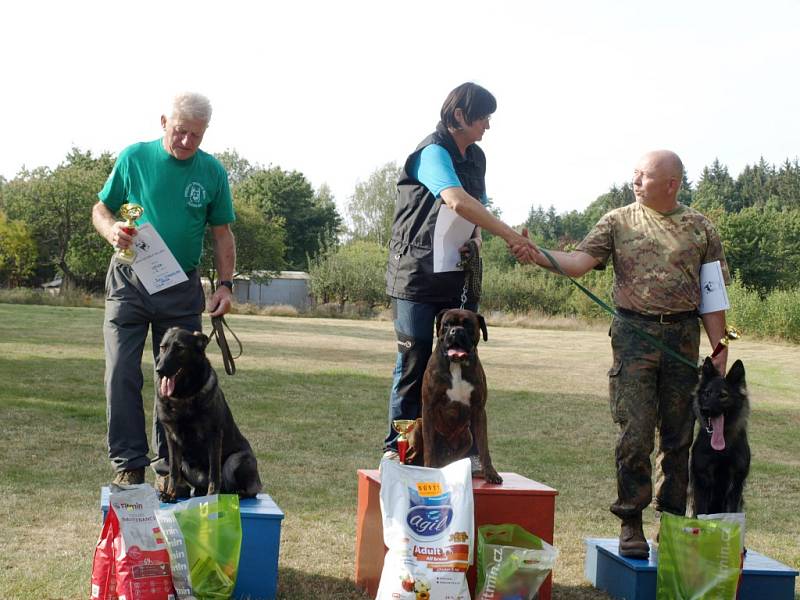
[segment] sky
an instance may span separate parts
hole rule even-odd
[[[571,1],[331,0],[152,2],[12,0],[3,4],[0,43],[3,88],[0,98],[0,175],[11,180],[21,167],[58,166],[72,148],[115,154],[133,142],[159,138],[161,116],[175,93],[187,89],[209,96],[215,112],[201,148],[212,153],[233,149],[252,163],[302,172],[314,187],[329,185],[343,214],[356,185],[390,160],[399,164],[434,127],[446,93],[464,81],[473,81],[492,91],[499,105],[481,145],[487,156],[487,191],[509,225],[523,222],[532,206],[554,207],[558,213],[583,209],[612,186],[629,181],[637,158],[650,149],[670,148],[680,155],[693,182],[716,157],[734,176],[761,157],[774,164],[798,158],[800,139],[800,2],[775,0]]]

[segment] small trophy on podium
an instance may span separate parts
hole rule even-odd
[[[415,420],[407,419],[396,419],[392,421],[392,427],[398,434],[396,441],[400,464],[406,464],[406,457],[409,446],[408,434],[414,429],[416,422]]]
[[[718,343],[711,354],[711,358],[716,357],[724,348],[728,346],[730,341],[742,338],[741,337],[741,331],[733,326],[727,326],[725,330],[725,334],[722,339]]]
[[[134,203],[125,203],[120,208],[120,214],[126,221],[123,231],[132,236],[135,232],[135,221],[143,214],[144,210],[142,206]],[[136,250],[130,248],[118,248],[116,255],[117,261],[128,265],[133,264],[136,256]]]

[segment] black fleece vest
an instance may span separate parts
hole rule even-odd
[[[433,241],[435,225],[442,200],[436,198],[425,186],[410,175],[411,166],[423,149],[430,144],[437,144],[445,148],[450,155],[458,178],[465,191],[479,201],[485,194],[485,155],[477,145],[471,144],[462,157],[451,135],[440,121],[435,132],[424,139],[407,159],[397,185],[398,193],[392,229],[386,278],[388,296],[420,302],[459,302],[464,283],[464,271],[433,273]]]

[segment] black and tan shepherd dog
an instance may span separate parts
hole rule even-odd
[[[256,458],[250,445],[238,429],[218,382],[216,374],[204,352],[210,338],[201,333],[173,327],[166,332],[162,340],[156,370],[159,380],[156,410],[166,434],[169,456],[169,476],[160,494],[163,501],[174,502],[177,498],[188,496],[188,485],[194,488],[194,496],[219,493],[236,493],[243,497],[254,497],[263,489],[258,472]]]
[[[749,470],[751,457],[746,430],[749,408],[743,363],[737,359],[725,377],[719,374],[710,359],[706,357],[694,399],[694,409],[700,426],[691,450],[690,473],[693,515],[743,512],[743,490]]]

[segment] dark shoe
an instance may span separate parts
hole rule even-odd
[[[647,559],[649,555],[649,546],[645,538],[643,531],[641,515],[625,518],[622,521],[621,530],[619,540],[619,554],[624,557],[642,559]]]
[[[143,467],[142,468],[121,471],[117,473],[113,481],[113,484],[118,485],[130,485],[143,484],[145,481],[145,471]]]

